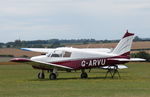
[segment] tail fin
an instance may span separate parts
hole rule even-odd
[[[130,55],[131,48],[133,40],[134,36],[133,38],[134,34],[133,33],[129,33],[128,30],[127,31],[116,47],[113,51],[112,53],[119,55],[128,56]]]

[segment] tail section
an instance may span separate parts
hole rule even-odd
[[[130,33],[127,31],[116,47],[113,51],[112,53],[119,55],[128,56],[130,55],[131,48],[133,40],[134,36],[133,38],[134,34],[132,33]]]

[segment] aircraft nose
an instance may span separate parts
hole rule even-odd
[[[39,58],[35,57],[33,57],[29,59],[33,60],[37,60]]]
[[[36,57],[32,57],[31,60],[36,61],[44,61],[42,60],[46,57],[44,56],[34,56]]]

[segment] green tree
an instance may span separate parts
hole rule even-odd
[[[150,54],[144,51],[140,51],[140,52],[132,54],[131,56],[137,58],[142,58],[147,60],[145,61],[150,61]]]
[[[136,36],[135,35],[134,41],[141,41],[142,39],[140,37]]]

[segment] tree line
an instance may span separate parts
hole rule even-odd
[[[150,62],[150,54],[144,51],[141,51],[137,53],[132,53],[131,56],[133,58],[141,58],[146,59],[146,61]]]
[[[0,48],[20,48],[24,47],[41,48],[47,47],[48,48],[53,48],[65,46],[67,44],[82,44],[97,43],[114,43],[120,41],[118,40],[109,40],[105,39],[107,40],[103,40],[87,39],[69,39],[71,40],[63,39],[59,40],[61,39],[51,39],[49,40],[37,40],[29,41],[15,40],[14,42],[0,43]],[[134,41],[150,41],[150,38],[141,38],[137,36],[134,38]]]

